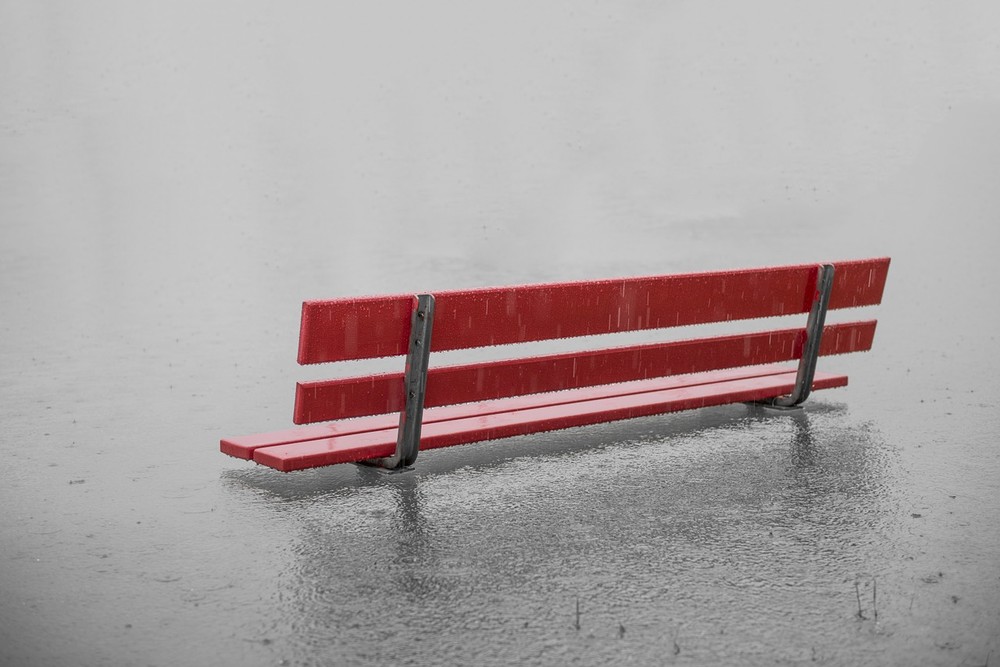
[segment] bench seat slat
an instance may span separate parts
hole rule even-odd
[[[473,348],[543,340],[804,313],[810,309],[817,270],[816,264],[746,270],[437,292],[432,350],[437,351]],[[298,359],[300,365],[406,354],[412,295],[309,301],[303,303]],[[880,303],[889,265],[889,258],[836,262],[836,273],[828,308],[832,309],[871,305]]]
[[[459,419],[514,410],[520,410],[600,398],[706,384],[730,380],[788,373],[792,370],[785,365],[776,364],[749,368],[732,369],[681,376],[648,379],[598,387],[587,387],[557,392],[510,397],[502,399],[436,407],[424,410],[422,423]],[[221,441],[221,451],[237,458],[252,459],[254,450],[263,447],[362,433],[398,427],[399,415],[394,413],[302,426],[266,433],[226,438]]]
[[[743,401],[761,400],[789,393],[795,384],[795,370],[754,377],[733,377],[735,372],[729,371],[730,379],[693,385],[602,397],[451,419],[424,422],[421,443],[422,450],[663,413]],[[392,455],[395,448],[396,428],[256,448],[253,452],[253,461],[284,471],[289,471]],[[816,373],[813,389],[821,389],[846,386],[847,376]],[[585,390],[593,392],[612,388],[600,387]],[[512,402],[531,397],[507,399]],[[716,377],[727,375],[719,372]]]
[[[398,427],[399,414],[381,414],[361,418],[342,421],[313,424],[269,432],[225,438],[221,440],[220,448],[223,453],[239,458],[252,459],[252,454],[255,449],[262,447],[351,434]]]
[[[719,337],[632,346],[429,369],[425,408],[631,381],[639,379],[701,372],[726,368],[791,361],[801,358],[805,329],[798,328]],[[395,412],[403,408],[403,385],[401,372],[377,375],[297,383],[293,421],[302,424]],[[820,355],[829,355],[870,350],[876,327],[876,321],[865,321],[825,326]]]

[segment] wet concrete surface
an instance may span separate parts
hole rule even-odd
[[[595,6],[410,6],[390,2],[362,10],[250,3],[42,5],[17,1],[0,6],[0,451],[4,459],[0,522],[0,665],[679,664],[982,665],[1000,660],[998,313],[991,297],[1000,217],[1000,16],[990,3],[846,5],[824,11],[771,2],[750,12],[738,3]],[[822,361],[821,368],[849,373],[849,388],[817,393],[803,412],[790,415],[732,406],[428,452],[410,475],[384,476],[348,465],[285,475],[219,454],[218,438],[288,426],[294,381],[338,372],[294,365],[299,308],[303,299],[832,260],[892,255],[885,304],[869,311],[831,315],[832,322],[874,314],[880,321],[873,352]]]

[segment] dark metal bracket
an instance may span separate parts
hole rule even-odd
[[[365,460],[362,464],[376,467],[385,472],[401,472],[410,470],[418,455],[432,335],[435,297],[429,294],[421,294],[415,296],[404,376],[404,406],[401,412],[395,453],[389,457]]]
[[[778,397],[757,403],[766,407],[778,409],[800,409],[800,404],[808,398],[812,388],[829,301],[832,289],[835,270],[833,264],[825,264],[820,266],[817,274],[815,295],[806,325],[806,338],[798,367],[795,386],[791,395]]]

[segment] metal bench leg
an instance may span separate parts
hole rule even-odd
[[[825,321],[834,275],[834,266],[830,264],[820,265],[817,277],[815,295],[806,326],[806,338],[798,368],[795,387],[791,395],[778,397],[761,403],[767,407],[782,408],[795,408],[808,398],[812,387]]]
[[[433,325],[434,307],[434,296],[429,294],[421,294],[414,297],[414,307],[411,319],[410,338],[404,376],[404,408],[401,412],[397,440],[396,450],[393,456],[365,461],[365,464],[375,466],[389,472],[401,472],[410,468],[416,460],[419,449],[424,402]]]

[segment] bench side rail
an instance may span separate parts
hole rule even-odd
[[[505,287],[459,291],[436,292],[435,330],[432,351],[443,351],[716,322],[807,313],[811,309],[818,267],[813,264],[747,270]],[[412,295],[309,301],[303,304],[298,358],[299,364],[309,364],[407,354]],[[888,257],[835,263],[836,273],[828,308],[835,309],[879,304],[881,300],[889,264]]]
[[[636,345],[602,350],[566,353],[434,368],[429,369],[424,406],[431,407],[476,402],[518,396],[745,366],[793,361],[801,358],[805,340],[805,329],[795,328],[673,342]],[[403,409],[403,376],[400,372],[297,383],[293,420],[296,425],[395,412]],[[876,327],[876,321],[864,321],[825,326],[820,352],[823,356],[870,350]]]

